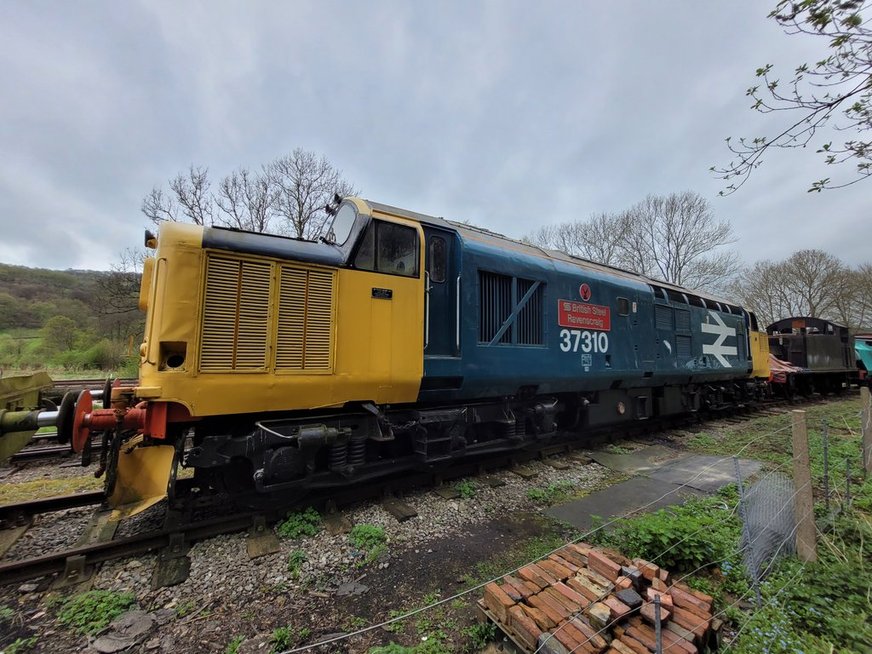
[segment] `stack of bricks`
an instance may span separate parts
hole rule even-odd
[[[578,543],[565,546],[550,556],[486,586],[479,607],[525,651],[547,654],[645,654],[656,651],[654,598],[659,595],[662,651],[674,654],[696,654],[716,638],[721,622],[712,616],[712,598],[681,583],[670,583],[670,572],[641,559],[630,560],[616,552]]]

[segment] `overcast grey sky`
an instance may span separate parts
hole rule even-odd
[[[326,155],[370,199],[483,226],[518,238],[540,225],[626,208],[649,193],[695,190],[710,199],[718,217],[732,221],[745,261],[784,257],[801,248],[823,248],[851,264],[869,260],[868,235],[872,217],[872,182],[820,194],[806,194],[810,182],[830,174],[813,150],[772,153],[741,191],[727,198],[716,197],[723,185],[707,169],[729,160],[723,137],[765,134],[767,119],[749,110],[745,94],[757,66],[772,62],[788,73],[799,63],[819,58],[824,44],[785,35],[766,16],[774,1],[687,2],[355,2],[49,2],[5,0],[0,6],[0,258],[2,262],[56,268],[107,268],[125,247],[140,245],[146,221],[139,209],[143,195],[192,163],[207,166],[215,179],[241,164],[255,167],[299,146]]]

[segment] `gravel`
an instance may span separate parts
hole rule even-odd
[[[363,593],[359,599],[367,604],[391,598],[388,589],[367,590],[367,585],[396,573],[407,577],[409,564],[416,571],[418,560],[439,567],[440,548],[438,542],[463,540],[478,526],[517,514],[542,514],[546,507],[529,499],[528,491],[562,483],[571,484],[574,494],[602,487],[613,473],[595,463],[572,465],[563,471],[538,460],[524,465],[537,475],[527,480],[507,470],[490,474],[505,484],[491,488],[481,476],[466,479],[476,488],[471,498],[445,499],[431,489],[407,494],[400,499],[417,510],[418,516],[400,523],[377,502],[364,502],[341,512],[353,524],[368,524],[383,527],[387,545],[375,561],[367,562],[368,553],[356,548],[347,534],[332,535],[324,528],[315,535],[294,540],[279,539],[279,552],[251,560],[247,554],[245,533],[224,535],[194,544],[189,550],[190,574],[184,582],[172,587],[152,589],[152,573],[162,562],[157,553],[105,563],[93,578],[93,589],[133,593],[141,610],[173,616],[164,627],[155,627],[134,650],[164,653],[187,649],[222,652],[234,634],[268,633],[284,620],[313,627],[316,634],[340,626],[344,615],[335,603],[341,599],[354,602],[356,598],[339,595]],[[95,509],[86,507],[38,517],[36,523],[9,553],[8,558],[32,556],[73,544],[84,530]],[[58,627],[49,611],[40,626],[34,625],[47,649],[96,652],[78,636]],[[161,525],[165,507],[163,503],[121,524],[118,536]],[[23,593],[17,587],[10,591],[35,610],[40,608],[40,593]],[[305,559],[296,571],[288,570],[289,555],[302,550]],[[353,642],[336,651],[360,651]]]

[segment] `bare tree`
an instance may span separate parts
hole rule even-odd
[[[717,250],[735,242],[730,223],[716,220],[707,201],[697,193],[684,192],[665,196],[650,195],[630,209],[624,220],[627,226],[624,237],[619,243],[624,264],[641,273],[686,287],[716,289],[721,287],[739,270],[735,252]]]
[[[198,225],[212,225],[213,199],[209,192],[210,184],[208,177],[208,169],[191,165],[186,173],[180,173],[169,182],[170,190],[169,194],[156,186],[143,200],[141,210],[153,223],[158,224],[162,221],[167,220],[175,222],[181,219],[180,214],[187,220]]]
[[[610,265],[619,265],[621,251],[620,244],[627,231],[626,216],[601,213],[591,215],[587,221],[566,222],[555,225],[544,225],[523,239],[535,246],[559,250],[571,255]]]
[[[297,148],[290,154],[275,160],[268,167],[271,178],[277,189],[277,211],[286,222],[286,231],[295,237],[311,239],[319,236],[329,215],[323,209],[336,193],[341,197],[355,195],[359,192],[342,177],[341,171],[333,167],[325,157]]]
[[[219,186],[215,202],[222,214],[217,217],[217,222],[230,227],[261,233],[269,231],[270,222],[275,215],[278,197],[274,182],[266,170],[253,173],[244,167],[224,177]]]
[[[542,227],[525,238],[529,243],[557,249],[598,262],[621,267],[637,273],[692,288],[719,290],[737,273],[738,264],[735,252],[720,250],[735,241],[730,223],[716,220],[707,201],[696,193],[685,192],[666,196],[649,196],[629,209],[617,214],[593,214],[589,220]]]
[[[154,187],[150,193],[142,200],[141,211],[156,225],[165,220],[175,222],[178,220],[178,203],[172,195],[166,193],[158,187]]]
[[[721,179],[734,180],[721,194],[734,192],[745,183],[753,170],[761,164],[763,154],[771,148],[806,148],[818,133],[832,123],[835,131],[849,135],[843,143],[834,145],[832,141],[819,143],[816,151],[823,155],[825,164],[832,165],[854,161],[854,174],[846,180],[834,183],[829,177],[813,182],[808,191],[845,187],[872,176],[872,141],[856,137],[872,130],[872,27],[862,14],[868,9],[866,0],[780,0],[770,15],[789,35],[799,34],[824,40],[830,53],[813,64],[803,63],[794,70],[783,87],[771,64],[758,68],[755,74],[761,83],[748,89],[746,93],[754,102],[750,108],[765,114],[787,112],[793,117],[785,127],[770,137],[740,138],[737,144],[728,138],[727,145],[735,158],[724,168],[711,168]]]
[[[288,155],[279,158],[257,171],[242,167],[221,179],[216,192],[212,192],[207,168],[190,166],[187,172],[181,173],[169,181],[169,191],[156,187],[143,199],[141,210],[155,224],[165,221],[188,221],[200,225],[218,224],[249,231],[286,233],[299,238],[313,239],[319,236],[328,218],[325,207],[336,194],[343,197],[359,193],[326,158],[298,148]],[[278,217],[282,224],[276,225]]]
[[[143,324],[143,317],[138,308],[138,304],[143,262],[146,256],[146,252],[138,248],[128,248],[121,252],[118,262],[110,266],[110,271],[102,276],[99,282],[100,293],[98,295],[99,301],[93,303],[94,311],[100,316],[99,321],[101,332],[120,338],[141,333]]]
[[[844,309],[854,301],[855,288],[852,283],[853,273],[834,256],[819,250],[801,250],[780,262],[759,262],[740,276],[738,287],[740,297],[745,305],[758,313],[763,323],[768,324],[778,319],[793,316],[821,317],[852,326],[858,325],[848,311]]]

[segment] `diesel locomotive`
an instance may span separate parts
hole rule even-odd
[[[102,467],[113,503],[141,509],[166,496],[179,466],[193,468],[195,479],[202,488],[270,493],[339,485],[407,469],[446,465],[456,458],[516,449],[563,434],[663,416],[738,404],[757,398],[769,377],[767,336],[752,313],[729,301],[514,240],[477,228],[357,198],[345,198],[333,205],[331,227],[317,242],[182,223],[163,223],[158,238],[146,235],[154,254],[145,261],[139,304],[146,314],[138,384],[105,389],[104,408],[95,408],[87,390],[60,412],[59,434],[82,452],[96,435],[104,440]]]

